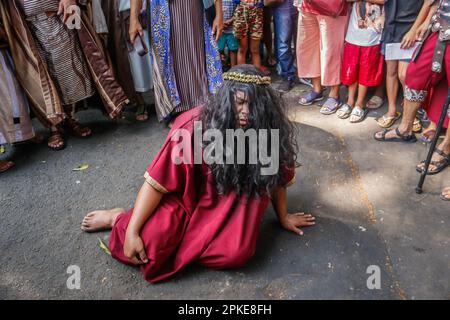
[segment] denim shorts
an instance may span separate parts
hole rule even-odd
[[[229,50],[234,52],[237,51],[238,51],[238,47],[239,45],[238,41],[234,35],[233,33],[223,33],[221,37],[218,42],[218,48],[220,52],[221,52],[225,51],[225,49],[227,46]]]

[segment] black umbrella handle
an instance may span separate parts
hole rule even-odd
[[[449,87],[447,98],[442,110],[440,118],[437,126],[436,133],[431,143],[430,149],[425,163],[425,167],[422,173],[417,187],[416,188],[416,194],[423,194],[423,187],[426,177],[428,173],[432,158],[440,135],[442,131],[444,122],[450,105],[450,89]]]

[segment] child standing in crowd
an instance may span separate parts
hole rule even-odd
[[[347,102],[338,110],[337,114],[339,118],[344,119],[350,118],[350,123],[357,123],[364,120],[368,112],[364,105],[365,100],[367,93],[369,87],[379,86],[382,82],[384,65],[384,58],[381,53],[381,36],[385,21],[384,8],[385,0],[380,0],[358,1],[353,0],[353,6],[345,42],[343,63],[342,70],[342,84],[349,86],[348,98]]]
[[[386,54],[386,46],[389,44],[396,44],[401,43],[402,49],[408,49],[413,47],[416,41],[416,31],[422,24],[428,15],[429,9],[428,1],[420,0],[388,0],[385,5],[386,20],[382,38],[382,51],[385,57],[387,67],[386,82],[387,95],[389,106],[388,112],[376,121],[381,128],[389,128],[402,116],[397,110],[397,103],[399,83],[404,87],[406,73],[410,60],[399,60]]]
[[[218,43],[218,48],[221,55],[225,55],[225,49],[228,48],[229,52],[231,67],[237,65],[237,53],[239,46],[238,40],[236,38],[233,33],[233,16],[237,5],[234,0],[222,0],[223,13],[224,25],[224,29],[221,37]]]
[[[298,75],[299,78],[308,78],[312,79],[313,90],[310,92],[301,96],[298,103],[306,107],[325,98],[323,94],[323,87],[331,87],[328,96],[320,111],[323,115],[329,115],[336,112],[342,104],[339,97],[339,91],[341,83],[341,74],[344,43],[348,22],[348,7],[345,3],[331,15],[313,0],[303,0],[301,4],[297,2],[300,11],[298,25],[297,47]]]
[[[252,63],[264,73],[264,75],[270,75],[270,71],[261,64],[260,45],[263,35],[263,9],[264,5],[263,0],[233,0],[238,5],[235,11],[233,24],[235,36],[239,42],[238,56],[237,60],[238,64],[246,64],[247,54],[248,50],[250,50]]]

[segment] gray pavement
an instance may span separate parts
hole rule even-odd
[[[14,169],[0,176],[0,298],[5,299],[250,299],[450,299],[450,205],[439,200],[440,189],[450,183],[450,170],[427,180],[424,194],[419,196],[413,192],[418,178],[413,166],[428,152],[424,145],[381,144],[370,138],[377,128],[374,118],[385,110],[373,112],[365,122],[355,125],[338,119],[335,115],[327,117],[319,115],[317,106],[298,107],[295,99],[306,87],[298,86],[286,97],[291,107],[292,117],[299,127],[300,159],[302,164],[297,173],[297,183],[289,191],[289,210],[306,211],[317,215],[318,227],[307,229],[304,238],[288,233],[280,228],[271,208],[264,219],[256,255],[246,267],[232,271],[211,271],[196,265],[190,266],[173,279],[156,285],[146,283],[137,269],[118,264],[98,247],[98,237],[108,241],[108,233],[89,235],[81,233],[79,226],[84,214],[95,209],[131,206],[142,181],[142,175],[166,137],[168,130],[153,118],[146,124],[134,123],[131,113],[118,122],[107,120],[96,110],[82,111],[79,118],[92,126],[95,136],[86,140],[71,138],[66,151],[52,152],[43,145],[22,145],[8,151],[18,165]],[[367,268],[373,265],[381,268],[381,290],[367,289]],[[66,285],[70,265],[79,265],[81,272],[81,290],[69,290]],[[75,173],[72,169],[84,163],[91,165],[88,170]]]

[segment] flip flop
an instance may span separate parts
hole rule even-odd
[[[422,133],[419,138],[421,142],[428,144],[433,140],[436,134],[436,130],[432,129],[434,130],[429,130],[425,132]]]
[[[318,93],[314,91],[310,91],[310,92],[303,96],[299,99],[299,104],[305,106],[309,106],[313,104],[315,102],[321,101],[325,98],[324,97],[322,93]]]
[[[406,135],[401,133],[398,128],[394,130],[396,131],[395,132],[398,137],[387,139],[386,140],[386,136],[390,131],[391,130],[386,130],[382,132],[382,134],[381,138],[377,137],[378,132],[374,134],[374,139],[381,142],[398,142],[413,143],[417,142],[417,138],[414,134]]]
[[[338,118],[343,119],[347,119],[351,114],[353,109],[349,104],[345,103],[338,109],[337,114]]]
[[[413,124],[413,132],[415,133],[419,133],[421,132],[423,127],[421,121],[416,117]]]
[[[441,199],[444,201],[450,201],[450,188],[445,188],[441,194]],[[446,195],[447,193],[447,197]]]
[[[369,111],[370,110],[364,109],[363,109],[359,106],[355,106],[350,116],[350,123],[359,123],[363,121],[366,117]]]
[[[321,109],[320,108],[320,113],[324,115],[330,115],[334,113],[339,109],[342,104],[339,100],[331,97],[329,97],[323,105]]]
[[[384,105],[385,101],[384,99],[378,96],[375,95],[367,102],[366,107],[367,109],[371,109],[371,110],[380,108],[381,107]]]
[[[399,112],[397,112],[395,116],[388,116],[384,115],[376,120],[378,125],[382,128],[389,128],[397,121],[401,118],[401,113]]]

